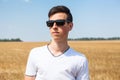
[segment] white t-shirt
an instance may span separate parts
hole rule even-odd
[[[36,79],[34,80],[89,80],[89,79],[88,62],[85,56],[82,54],[75,51],[71,48],[70,48],[63,54],[59,56],[56,56],[58,57],[52,55],[47,46],[46,44],[45,46],[39,47],[32,49],[29,56],[27,65],[25,75],[30,76],[36,76]]]

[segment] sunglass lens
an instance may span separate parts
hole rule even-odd
[[[54,23],[53,21],[47,21],[46,23],[48,27],[52,27]]]
[[[63,26],[65,24],[65,20],[57,20],[56,23],[57,26]]]
[[[52,20],[47,21],[46,23],[48,27],[52,27],[54,25],[54,21],[58,27],[60,27],[64,25],[65,24],[65,20],[54,20],[56,21]]]

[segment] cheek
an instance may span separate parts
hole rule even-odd
[[[62,33],[64,34],[68,34],[69,30],[70,29],[66,27],[62,29]]]

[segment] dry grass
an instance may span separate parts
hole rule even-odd
[[[89,63],[90,77],[91,80],[120,80],[120,41],[71,41],[73,42],[69,42],[70,46],[76,50],[85,54],[88,59]],[[0,80],[24,80],[24,75],[26,63],[29,51],[34,47],[41,46],[46,44],[46,42],[9,42],[3,43],[5,42],[0,42]]]

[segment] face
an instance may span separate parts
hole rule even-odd
[[[65,22],[63,25],[59,25],[56,20],[59,20],[57,21],[61,20],[65,20],[67,19],[67,15],[64,13],[57,13],[55,14],[51,16],[50,16],[49,20],[55,21],[57,22],[54,22],[53,26],[50,27],[50,33],[52,37],[52,39],[57,40],[62,40],[66,41],[67,40],[69,31],[71,30],[73,25],[72,22],[69,22],[69,24],[66,20]]]

